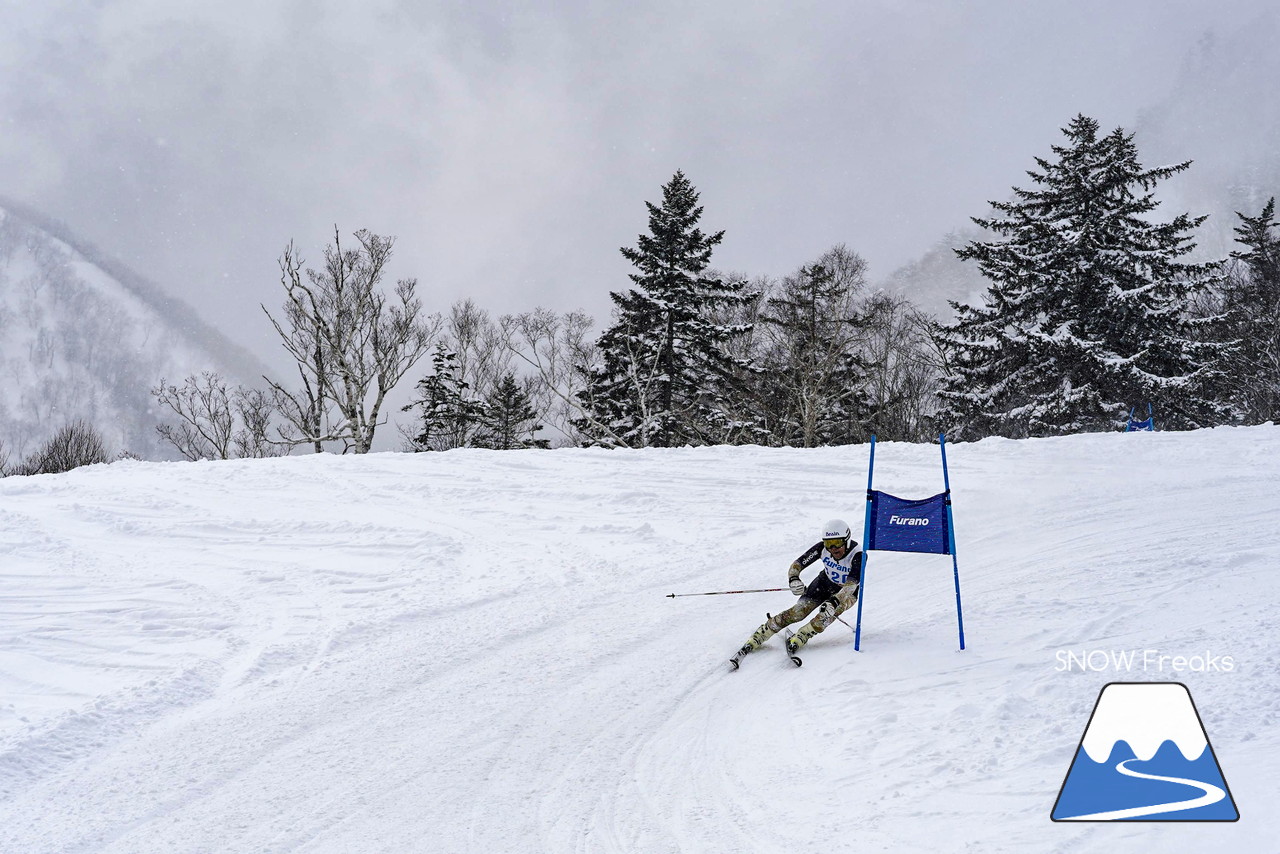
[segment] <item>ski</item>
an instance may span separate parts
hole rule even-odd
[[[789,643],[794,634],[789,628],[784,631],[784,649],[793,664],[798,667],[802,666],[803,662],[801,658],[796,654],[790,651],[789,647]]]
[[[732,656],[728,661],[730,668],[730,672],[738,671],[741,661],[751,650],[744,647]]]

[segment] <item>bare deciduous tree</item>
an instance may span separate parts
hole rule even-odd
[[[230,388],[219,373],[205,371],[199,376],[188,376],[181,387],[161,381],[151,392],[158,402],[170,409],[180,419],[176,425],[164,424],[157,426],[157,432],[188,460],[272,457],[288,453],[288,442],[274,442],[268,437],[274,405],[270,396],[263,391],[241,387]]]
[[[236,455],[242,458],[265,458],[286,455],[289,451],[290,445],[268,438],[272,425],[272,417],[278,410],[270,393],[254,388],[237,387],[233,397],[233,403],[239,426],[232,438]]]
[[[768,381],[771,385],[777,435],[786,443],[806,447],[849,440],[849,417],[856,417],[860,408],[858,375],[862,366],[858,358],[866,321],[859,309],[859,298],[865,286],[865,260],[841,244],[824,253],[817,261],[782,279],[775,293],[766,299],[762,315]]]
[[[15,467],[11,473],[17,475],[29,475],[67,472],[77,467],[109,462],[110,455],[100,434],[84,421],[78,420],[63,427],[32,456]]]
[[[311,443],[316,454],[324,451],[323,442],[339,438],[333,420],[334,402],[327,394],[325,378],[331,369],[325,339],[315,316],[305,310],[304,301],[289,299],[284,303],[284,322],[279,322],[263,307],[281,339],[286,350],[294,360],[299,377],[299,386],[291,391],[282,384],[267,378],[274,405],[285,422],[281,435],[286,441],[297,445]],[[287,293],[302,264],[291,242],[280,260],[281,282]]]
[[[582,397],[588,389],[587,370],[599,357],[595,342],[589,335],[594,319],[582,312],[568,312],[562,315],[545,308],[538,308],[531,312],[501,317],[500,325],[504,332],[506,345],[514,355],[532,368],[529,391],[538,420],[551,426],[573,444],[579,444],[586,438],[574,422],[590,421],[594,431],[613,436],[619,445],[625,446],[625,442],[592,416]]]
[[[180,420],[177,425],[159,424],[156,429],[160,436],[170,443],[188,460],[215,459],[230,459],[234,429],[229,391],[224,380],[217,373],[205,371],[198,377],[188,376],[181,387],[161,381],[151,392],[159,403],[169,408]]]
[[[379,288],[395,241],[364,230],[355,233],[359,247],[344,249],[336,226],[333,245],[324,249],[324,265],[320,270],[306,269],[291,243],[281,260],[282,282],[286,292],[284,322],[279,322],[263,307],[295,362],[304,383],[301,393],[289,392],[278,382],[267,380],[297,434],[291,439],[298,444],[312,443],[319,451],[324,440],[344,441],[344,449],[364,454],[371,448],[386,395],[429,348],[439,329],[440,317],[423,315],[421,302],[416,296],[416,279],[399,280],[391,299]],[[328,419],[329,405],[337,411],[334,419]]]
[[[470,299],[455,302],[451,309],[445,331],[452,344],[451,351],[455,354],[459,376],[477,396],[486,397],[506,374],[510,373],[513,356],[509,345],[509,332],[499,323],[494,321],[487,311],[481,309]]]
[[[862,311],[867,320],[863,342],[863,359],[867,366],[864,385],[869,409],[867,428],[883,440],[927,441],[931,436],[944,366],[932,319],[903,296],[878,292],[865,301]]]

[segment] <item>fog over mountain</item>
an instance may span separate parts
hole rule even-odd
[[[173,457],[173,449],[159,442],[155,426],[165,414],[157,410],[149,391],[163,379],[180,384],[185,375],[211,370],[252,384],[263,370],[256,359],[201,320],[191,308],[38,213],[0,198],[0,375],[0,439],[14,464],[60,428],[80,418],[100,432],[113,453],[126,451],[148,458]]]
[[[1276,97],[1276,81],[1280,79],[1280,17],[1275,13],[1250,20],[1249,25],[1204,35],[1188,53],[1169,97],[1141,113],[1137,122],[1138,140],[1143,154],[1151,165],[1193,160],[1191,169],[1169,182],[1165,195],[1171,210],[1211,215],[1200,232],[1202,250],[1208,257],[1221,257],[1240,246],[1234,244],[1233,228],[1239,224],[1235,211],[1256,217],[1269,197],[1280,196],[1280,101]]]
[[[977,304],[986,292],[987,281],[974,264],[961,262],[955,255],[955,250],[974,240],[985,240],[988,236],[973,224],[947,234],[918,259],[899,268],[879,282],[879,286],[887,290],[904,294],[916,305],[940,319],[949,320],[954,315],[948,301]]]
[[[1191,168],[1161,184],[1156,193],[1162,204],[1153,215],[1166,222],[1182,212],[1210,217],[1197,231],[1197,260],[1220,260],[1239,248],[1233,230],[1239,223],[1236,211],[1255,217],[1269,198],[1280,195],[1280,102],[1273,95],[1280,76],[1280,52],[1274,48],[1280,36],[1280,18],[1272,13],[1249,19],[1248,25],[1207,32],[1185,53],[1167,96],[1145,108],[1130,120],[1102,125],[1105,132],[1118,125],[1134,134],[1141,160],[1148,168],[1191,160]],[[951,250],[970,241],[997,239],[968,222],[961,222],[920,257],[879,280],[884,287],[905,293],[922,307],[945,319],[952,315],[946,301],[974,302],[985,290],[985,281],[973,265],[958,261]],[[1035,168],[1034,157],[1051,157],[1051,147],[1064,141],[1056,130],[1024,153],[1018,163],[1025,170]],[[1009,200],[1012,186],[1028,188],[1033,184],[1023,171],[1010,185],[990,187],[987,200]],[[973,208],[970,216],[989,216],[990,209],[984,203]]]

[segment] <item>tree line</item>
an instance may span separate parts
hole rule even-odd
[[[270,380],[267,395],[237,389],[222,406],[222,421],[239,419],[238,442],[185,443],[187,456],[258,455],[335,442],[356,453],[368,451],[386,392],[428,352],[430,368],[417,382],[401,433],[404,450],[547,447],[551,444],[638,448],[741,443],[802,447],[862,442],[873,432],[885,440],[926,441],[944,431],[958,439],[1042,436],[1121,429],[1130,410],[1151,403],[1167,430],[1274,420],[1280,407],[1280,241],[1273,198],[1260,211],[1238,214],[1238,251],[1217,262],[1192,261],[1194,230],[1205,217],[1157,215],[1156,187],[1191,163],[1151,169],[1142,166],[1132,134],[1119,129],[1103,134],[1095,120],[1079,114],[1008,201],[990,202],[993,214],[973,220],[993,236],[955,250],[962,260],[977,265],[989,286],[978,305],[953,304],[955,320],[942,323],[900,296],[868,288],[864,258],[840,244],[778,278],[717,271],[711,259],[725,232],[703,230],[699,192],[681,171],[662,186],[660,201],[647,203],[648,230],[620,252],[632,266],[629,288],[613,292],[611,322],[596,335],[589,316],[538,311],[495,317],[466,300],[443,316],[424,316],[411,281],[397,284],[394,301],[376,295],[392,240],[359,231],[355,248],[343,249],[336,234],[320,269],[305,271],[291,246],[281,259],[286,311],[272,323],[299,367],[295,385]],[[158,390],[180,416],[182,388]],[[214,380],[188,378],[187,400]]]
[[[868,431],[909,440],[926,438],[940,362],[929,319],[903,298],[868,291],[865,260],[842,244],[779,279],[714,272],[709,261],[724,232],[702,233],[697,191],[679,171],[662,189],[662,203],[649,205],[649,232],[621,252],[634,265],[633,289],[615,294],[613,323],[595,336],[593,320],[582,312],[555,313],[546,309],[497,317],[469,300],[458,301],[446,315],[425,315],[413,280],[397,282],[394,298],[382,297],[382,276],[395,241],[362,231],[348,248],[337,231],[319,266],[306,267],[291,244],[280,258],[283,311],[264,309],[296,368],[292,381],[267,376],[265,390],[234,386],[212,371],[155,387],[152,394],[175,418],[157,429],[188,460],[275,456],[299,447],[364,454],[387,419],[386,395],[418,362],[427,363],[398,427],[402,451],[437,451],[463,447],[508,449],[562,446],[652,447],[736,443],[807,447],[862,441]]]
[[[869,289],[864,258],[842,243],[777,278],[718,271],[711,259],[725,232],[703,230],[699,192],[681,171],[661,187],[661,200],[647,203],[647,231],[620,251],[632,267],[629,287],[612,293],[611,322],[595,335],[594,320],[581,312],[495,315],[464,299],[445,314],[426,314],[413,279],[383,283],[395,240],[360,230],[346,243],[337,229],[316,267],[308,267],[291,243],[279,259],[283,306],[265,312],[294,365],[293,377],[265,377],[264,388],[233,387],[212,371],[151,389],[171,417],[158,432],[188,460],[275,456],[297,449],[366,453],[388,418],[387,395],[408,376],[416,383],[398,428],[403,451],[539,448],[561,445],[641,448],[720,444],[808,447],[862,442],[872,433],[889,440],[927,441],[941,432],[965,441],[995,435],[1016,438],[1121,429],[1130,410],[1151,403],[1163,429],[1262,423],[1280,415],[1280,240],[1273,197],[1257,212],[1237,213],[1237,250],[1218,262],[1193,261],[1194,230],[1206,217],[1159,217],[1155,189],[1191,163],[1151,169],[1141,165],[1133,135],[1119,128],[1104,134],[1094,119],[1078,114],[1021,188],[973,221],[993,236],[955,250],[962,261],[975,264],[989,285],[977,305],[952,303],[956,318],[940,322],[902,296]]]

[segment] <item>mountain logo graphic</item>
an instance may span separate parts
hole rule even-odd
[[[1103,687],[1050,816],[1055,821],[1237,821],[1240,816],[1188,689],[1181,683],[1148,682],[1144,683],[1110,683]]]

